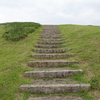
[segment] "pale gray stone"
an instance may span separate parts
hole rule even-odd
[[[48,59],[52,58],[53,59],[57,59],[60,58],[58,59],[71,57],[74,55],[72,54],[32,54],[32,57],[37,58]]]
[[[29,91],[37,93],[41,93],[42,92],[46,94],[55,93],[69,92],[76,92],[82,90],[88,90],[90,88],[90,84],[48,84],[50,85],[46,84],[48,85],[21,85],[20,88],[21,91]]]
[[[60,60],[44,60],[42,61],[30,61],[29,64],[30,67],[55,67],[61,65],[67,65],[75,63],[78,63],[78,61],[72,60],[73,61]]]
[[[80,68],[80,70],[59,70],[45,71],[29,71],[25,72],[25,75],[29,77],[36,78],[57,78],[68,77],[78,73],[82,73],[83,72]]]
[[[34,49],[34,52],[43,53],[62,53],[70,50],[70,48],[66,49]]]

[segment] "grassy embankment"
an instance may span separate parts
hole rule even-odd
[[[91,90],[86,94],[88,94],[86,98],[85,95],[83,95],[85,100],[92,100],[87,97],[90,96],[94,98],[93,100],[99,100],[100,98],[100,26],[94,26],[88,25],[90,26],[74,25],[60,25],[59,27],[61,31],[61,33],[65,35],[68,46],[66,46],[73,49],[68,52],[70,52],[75,54],[75,57],[73,57],[74,59],[79,61],[80,62],[79,65],[80,69],[83,69],[84,71],[82,77],[83,79],[84,77],[85,81],[90,83],[91,85]]]
[[[40,26],[37,30],[34,23],[33,28],[34,29],[35,29],[32,33],[32,30],[31,33],[29,32],[27,33],[30,33],[26,35],[28,36],[23,39],[22,38],[25,35],[21,35],[23,36],[18,38],[19,39],[21,38],[21,40],[16,42],[11,40],[14,39],[14,38],[19,35],[11,35],[15,37],[11,37],[9,41],[6,41],[5,37],[4,39],[3,37],[5,33],[6,31],[7,33],[6,27],[9,26],[8,28],[10,28],[10,26],[12,26],[12,30],[10,30],[8,31],[12,33],[8,33],[8,37],[10,37],[11,34],[17,34],[18,31],[22,32],[22,34],[25,33],[17,28],[17,31],[14,33],[15,30],[17,25],[13,26],[12,24],[14,23],[8,24],[9,23],[0,25],[0,100],[24,100],[24,98],[27,98],[27,95],[23,95],[25,94],[19,91],[19,87],[21,84],[28,83],[32,83],[32,80],[29,79],[24,77],[24,72],[28,70],[32,70],[32,67],[31,69],[28,67],[27,66],[28,62],[32,59],[29,57],[32,53],[31,49],[32,50],[33,49],[42,30],[43,26]],[[24,23],[23,22],[23,26],[27,26],[26,28],[28,29],[29,25],[30,27],[29,23]],[[22,26],[22,24],[18,23],[20,28],[21,25]],[[31,26],[32,28],[32,24],[31,22]],[[5,26],[6,25],[8,26]],[[23,27],[24,28],[26,27]],[[12,31],[13,30],[13,33]]]
[[[94,99],[93,100],[99,100],[100,98],[99,93],[100,95],[100,84],[99,86],[100,80],[99,81],[100,71],[100,57],[99,53],[100,49],[100,27],[98,26],[91,26],[73,25],[61,25],[57,26],[60,28],[62,34],[64,34],[66,39],[67,43],[66,42],[68,48],[72,48],[73,49],[67,52],[72,53],[76,54],[75,55],[74,57],[68,59],[74,59],[79,61],[80,62],[78,66],[68,66],[71,67],[73,69],[82,69],[85,71],[84,72],[81,76],[81,74],[73,76],[70,78],[80,83],[90,83],[92,86],[90,90],[85,92],[82,91],[77,93],[68,93],[56,94],[46,95],[49,96],[53,96],[57,95],[64,96],[70,96],[81,97],[85,100],[92,100],[92,98],[90,97],[94,97]],[[0,71],[0,100],[27,100],[28,96],[29,98],[30,93],[22,92],[19,90],[19,86],[22,84],[32,84],[32,79],[24,77],[24,73],[25,71],[34,70],[34,68],[31,68],[27,66],[28,62],[32,60],[34,60],[30,57],[32,53],[32,51],[30,51],[36,47],[33,46],[35,46],[40,33],[41,33],[43,26],[39,27],[36,31],[31,34],[28,34],[28,37],[19,41],[15,42],[10,41],[6,41],[2,36],[5,32],[5,25],[0,25],[0,66],[1,64]],[[45,96],[45,94],[37,94],[31,93],[35,96]]]

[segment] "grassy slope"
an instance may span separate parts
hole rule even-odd
[[[4,34],[4,25],[0,25],[0,100],[23,100],[27,98],[28,94],[27,95],[27,96],[23,93],[19,91],[19,86],[24,83],[24,84],[28,83],[32,83],[32,80],[27,78],[23,77],[24,76],[24,72],[27,70],[33,70],[28,67],[27,68],[27,63],[32,59],[29,56],[32,54],[31,49],[33,49],[35,44],[36,44],[37,40],[38,37],[41,32],[41,31],[43,27],[44,26],[39,27],[34,33],[30,34],[27,35],[29,36],[24,39],[17,42],[5,41],[4,37],[3,39],[2,36],[3,32]]]
[[[28,34],[28,37],[20,41],[16,42],[6,41],[2,38],[1,37],[4,32],[4,27],[2,24],[0,27],[0,47],[3,47],[1,48],[0,49],[0,100],[27,100],[27,97],[28,99],[30,93],[22,92],[19,90],[19,86],[22,84],[30,84],[32,83],[32,79],[24,77],[24,72],[28,70],[34,70],[34,68],[31,68],[27,66],[27,63],[32,60],[34,60],[29,56],[32,54],[31,50],[34,49],[35,44],[36,46],[37,39],[42,30],[43,26],[42,26],[33,33],[32,34]],[[71,93],[55,94],[57,97],[57,95],[64,96],[68,95],[69,96],[80,96],[85,100],[92,100],[90,96],[94,96],[94,100],[98,100],[100,92],[99,91],[100,88],[99,83],[100,82],[99,79],[100,73],[99,75],[100,69],[100,65],[99,61],[100,57],[99,55],[100,47],[99,48],[100,42],[99,40],[100,36],[100,27],[98,26],[89,26],[71,25],[61,25],[57,27],[59,27],[61,31],[61,33],[65,35],[68,46],[66,46],[73,49],[68,52],[76,54],[75,57],[69,58],[72,59],[79,60],[80,62],[79,66],[81,67],[79,68],[84,70],[84,72],[82,76],[82,80],[80,79],[81,77],[80,75],[72,77],[72,79],[74,79],[80,82],[81,81],[90,82],[92,85],[93,90],[92,88],[87,94],[87,92]],[[45,96],[45,94],[32,94],[35,96]],[[54,93],[53,95],[50,96],[54,96]]]
[[[85,81],[90,82],[91,86],[93,87],[91,87],[92,89],[87,93],[91,96],[94,97],[94,100],[99,100],[100,98],[100,94],[99,96],[100,92],[100,26],[90,26],[74,25],[61,25],[57,26],[60,28],[61,33],[65,35],[66,37],[67,42],[68,46],[66,46],[73,49],[70,51],[69,52],[76,54],[74,58],[75,59],[80,61],[79,65],[82,70],[83,68],[84,72],[84,73],[82,77],[86,78],[85,79]],[[86,100],[90,100],[91,99],[85,98]]]

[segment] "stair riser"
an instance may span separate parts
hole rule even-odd
[[[57,30],[43,30],[41,34],[62,34]]]
[[[45,97],[40,97],[36,98],[32,97],[34,98],[29,97],[31,98],[27,100],[83,100],[81,98],[77,98],[67,97],[57,97],[59,96],[55,97],[49,97],[51,96],[47,97],[49,96]]]
[[[40,48],[56,48],[65,47],[67,45],[38,45],[35,47]]]
[[[65,35],[57,34],[48,34],[45,33],[40,35],[42,37],[50,37],[48,36],[53,37],[60,37]]]
[[[57,84],[55,85],[21,85],[20,88],[21,91],[29,91],[37,93],[46,93],[44,94],[56,93],[69,92],[76,92],[82,90],[88,90],[90,88],[90,84]]]
[[[46,31],[45,33],[45,31],[40,34],[42,35],[63,35],[61,33],[52,31],[50,32],[51,31]]]
[[[43,41],[39,42],[36,43],[40,44],[62,44],[66,42],[54,42],[46,41]]]
[[[63,37],[62,37],[40,37],[40,39],[60,39],[58,38],[63,39]]]
[[[71,49],[34,49],[34,52],[43,53],[63,53],[70,50]]]
[[[52,55],[48,54],[49,55],[43,54],[39,55],[38,53],[38,55],[34,54],[31,56],[35,58],[48,59],[52,59],[50,58],[54,59],[58,59],[71,57],[74,55],[72,54],[59,54],[61,55],[58,54],[54,55],[50,54]]]
[[[30,72],[32,71],[28,72],[25,72],[25,74],[27,77],[36,78],[58,78],[69,77],[73,75],[78,73],[82,73],[82,70],[71,70],[67,71],[63,70],[65,71],[36,71]]]
[[[44,35],[51,36],[65,36],[62,34],[55,34],[51,33],[53,34],[45,33],[41,33],[40,36],[46,36]]]
[[[62,61],[56,62],[40,62],[30,61],[29,64],[30,67],[55,67],[59,66],[68,65],[76,63],[79,63],[76,61],[72,61],[60,62]]]
[[[59,42],[65,40],[63,39],[39,39],[37,40],[46,41],[54,41]]]
[[[65,36],[61,35],[47,35],[43,34],[45,35],[40,35],[40,37],[45,37],[43,38],[47,37],[51,38],[52,37],[56,37],[54,38],[58,37],[61,38],[62,37],[63,38]]]

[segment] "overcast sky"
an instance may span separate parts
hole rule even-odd
[[[90,25],[100,25],[100,0],[0,0],[0,23],[9,22],[17,22],[15,21],[25,22],[29,21],[33,22],[37,22],[43,24],[73,24]]]

